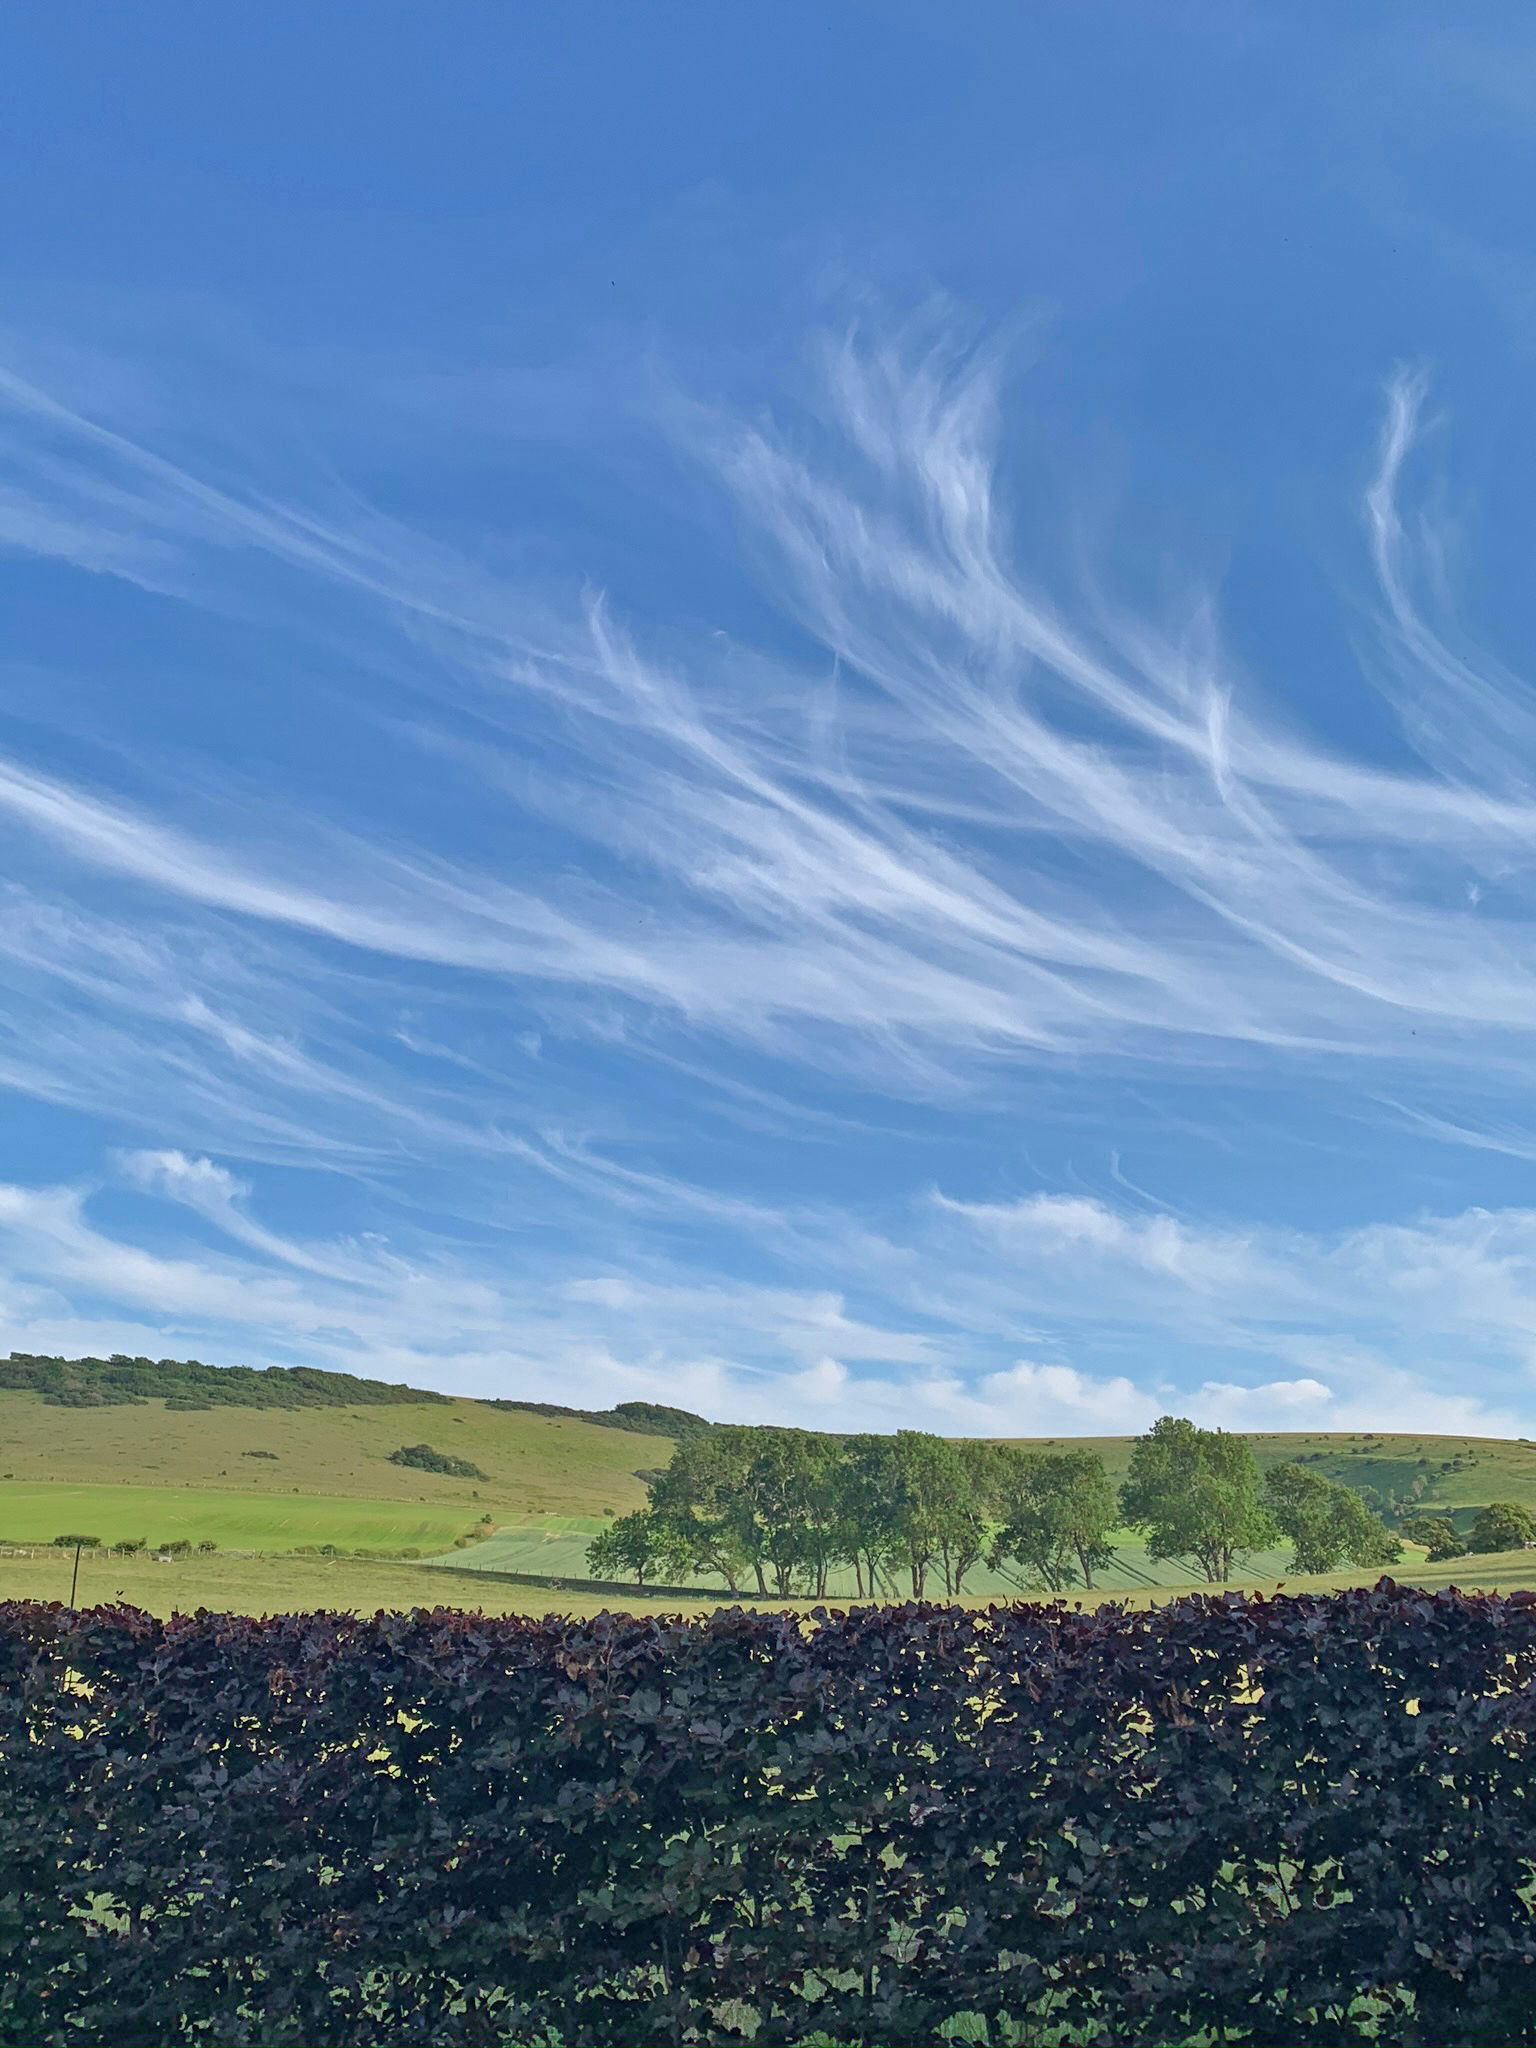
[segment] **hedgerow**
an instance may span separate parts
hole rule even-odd
[[[1382,1584],[1329,1597],[1195,1596],[1155,1610],[872,1608],[809,1617],[728,1610],[704,1619],[521,1620],[452,1612],[157,1620],[135,1610],[0,1606],[0,2031],[7,2043],[412,2043],[931,2042],[962,2017],[970,2039],[1089,2042],[1500,2044],[1536,2042],[1535,1596],[1432,1595]]]

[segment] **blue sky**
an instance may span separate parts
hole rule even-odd
[[[458,1391],[597,1403],[660,1396],[727,1418],[1048,1434],[1138,1427],[1168,1408],[1232,1427],[1434,1427],[1529,1435],[1536,1420],[1536,590],[1528,568],[1536,449],[1535,28],[1523,8],[1126,6],[297,5],[211,10],[56,3],[4,21],[0,339],[0,1343],[341,1367]]]

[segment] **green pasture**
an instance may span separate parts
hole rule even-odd
[[[310,1545],[335,1544],[338,1548],[444,1550],[478,1519],[465,1505],[301,1495],[261,1495],[200,1488],[0,1481],[0,1541],[26,1544],[47,1543],[66,1532],[93,1535],[110,1544],[141,1538],[152,1544],[178,1539],[213,1540],[223,1549],[282,1552]]]
[[[542,1615],[552,1611],[584,1618],[619,1607],[641,1613],[705,1613],[715,1602],[564,1592],[555,1594],[485,1578],[457,1577],[414,1564],[278,1553],[258,1555],[223,1552],[160,1563],[154,1558],[87,1552],[82,1556],[76,1599],[81,1607],[123,1602],[163,1617],[202,1610],[255,1616],[328,1611],[362,1614],[444,1607],[496,1614]],[[0,1555],[0,1600],[68,1601],[75,1553],[50,1549]]]

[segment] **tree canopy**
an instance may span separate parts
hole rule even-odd
[[[634,1578],[641,1547],[648,1545],[646,1572],[707,1573],[735,1591],[825,1597],[833,1570],[852,1567],[859,1597],[906,1592],[913,1598],[964,1593],[967,1577],[984,1558],[1017,1572],[1022,1583],[1058,1589],[1091,1575],[1111,1555],[1106,1538],[1114,1519],[1114,1498],[1099,1459],[1093,1453],[1029,1454],[1011,1446],[956,1441],[917,1431],[837,1437],[792,1429],[722,1425],[680,1444],[670,1466],[650,1478],[648,1508],[601,1533],[588,1551],[592,1570],[605,1577],[622,1566]],[[1046,1516],[1053,1532],[1049,1543],[1037,1539],[1030,1519]]]
[[[1279,1528],[1262,1498],[1258,1468],[1249,1444],[1242,1437],[1200,1428],[1187,1419],[1164,1416],[1135,1441],[1127,1478],[1120,1491],[1121,1516],[1128,1525],[1144,1530],[1149,1556],[1197,1565],[1200,1576],[1213,1584],[1231,1579],[1238,1560],[1275,1542]]]
[[[1412,1542],[1424,1545],[1427,1550],[1427,1561],[1431,1563],[1455,1559],[1466,1554],[1466,1545],[1450,1518],[1425,1514],[1410,1519],[1403,1524],[1403,1533]]]
[[[1108,1539],[1117,1519],[1117,1503],[1100,1457],[1086,1450],[1053,1454],[1000,1445],[995,1466],[994,1496],[1001,1518],[988,1555],[997,1569],[1015,1568],[1024,1584],[1058,1592],[1072,1585],[1079,1574],[1084,1588],[1093,1588],[1093,1571],[1107,1567],[1115,1554]]]
[[[1368,1508],[1356,1492],[1294,1461],[1273,1466],[1264,1477],[1263,1499],[1276,1524],[1293,1546],[1291,1570],[1308,1573],[1326,1573],[1342,1565],[1385,1565],[1399,1561],[1403,1545]]]
[[[1527,1509],[1516,1503],[1494,1502],[1481,1509],[1468,1532],[1467,1551],[1479,1555],[1522,1548],[1536,1542],[1536,1521]]]
[[[51,1405],[80,1408],[132,1404],[158,1397],[179,1408],[225,1406],[281,1408],[447,1403],[448,1395],[310,1367],[249,1368],[115,1354],[109,1358],[69,1358],[12,1352],[0,1365],[0,1388],[33,1390]]]

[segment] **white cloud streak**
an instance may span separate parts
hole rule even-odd
[[[506,742],[481,743],[477,769],[500,802],[512,788],[627,864],[621,883],[535,875],[515,886],[436,847],[408,851],[300,823],[293,847],[206,840],[18,763],[0,764],[0,809],[78,859],[181,900],[398,960],[620,999],[792,1056],[874,1063],[890,1085],[931,1086],[983,1055],[1135,1055],[1196,1062],[1236,1048],[1296,1048],[1372,1061],[1471,1064],[1492,1038],[1500,1058],[1527,1069],[1536,978],[1527,961],[1528,894],[1474,915],[1467,883],[1507,880],[1536,835],[1536,800],[1510,763],[1531,756],[1519,683],[1451,654],[1414,605],[1415,552],[1398,505],[1422,392],[1399,379],[1366,508],[1400,710],[1428,764],[1419,778],[1340,759],[1260,719],[1211,630],[1177,644],[1128,613],[1070,621],[1011,565],[992,470],[994,367],[849,347],[833,354],[829,376],[843,444],[825,438],[807,454],[761,430],[715,430],[706,450],[778,565],[778,597],[839,663],[841,700],[813,705],[810,679],[706,638],[686,671],[651,658],[595,603],[557,646],[511,636],[512,596],[394,528],[349,535],[304,512],[248,505],[12,384],[20,417],[82,444],[70,484],[92,503],[91,452],[129,465],[139,513],[187,550],[242,548],[429,625],[450,652],[438,685],[508,722],[546,711],[582,726],[578,795]],[[934,826],[980,798],[1013,842],[984,855]],[[56,465],[40,464],[38,548],[47,548]],[[1488,736],[1476,763],[1464,751],[1474,729]]]
[[[219,1234],[221,1265],[144,1254],[94,1231],[78,1193],[10,1191],[1,1219],[45,1289],[95,1289],[130,1311],[217,1319],[218,1277],[237,1276],[242,1308],[224,1326],[346,1354],[442,1359],[401,1304],[424,1299],[459,1330],[456,1372],[532,1355],[518,1328],[602,1375],[657,1374],[751,1404],[725,1353],[782,1374],[807,1413],[846,1416],[913,1398],[931,1413],[1145,1418],[1149,1376],[1078,1342],[1085,1311],[1112,1332],[1177,1328],[1201,1354],[1188,1390],[1214,1413],[1349,1413],[1350,1386],[1429,1401],[1457,1342],[1478,1346],[1495,1389],[1516,1385],[1536,1336],[1526,1210],[1316,1236],[1211,1225],[1064,1196],[916,1203],[904,1233],[802,1197],[757,1198],[650,1143],[669,1113],[648,1099],[661,1070],[694,1077],[690,1134],[726,1114],[863,1141],[864,1125],[811,1098],[828,1075],[909,1104],[1015,1107],[1046,1079],[1243,1073],[1286,1087],[1376,1092],[1438,1141],[1521,1148],[1518,1107],[1532,1080],[1536,716],[1520,678],[1464,649],[1439,590],[1436,528],[1409,505],[1425,388],[1396,377],[1362,514],[1377,596],[1371,668],[1421,766],[1391,771],[1287,726],[1224,646],[1210,592],[1181,593],[1182,630],[1047,579],[1012,540],[996,466],[1000,364],[906,341],[830,348],[820,410],[769,427],[694,412],[680,425],[754,545],[786,630],[760,650],[498,577],[462,551],[355,504],[320,508],[174,462],[10,377],[0,381],[13,472],[0,539],[35,555],[292,627],[414,683],[412,719],[385,720],[402,768],[434,797],[405,823],[338,771],[335,804],[275,812],[205,762],[170,804],[141,758],[131,794],[12,755],[0,761],[10,879],[0,926],[0,1080],[62,1107],[110,1117],[132,1181]],[[198,1163],[201,1150],[258,1164],[319,1163],[449,1208],[443,1185],[489,1229],[536,1228],[595,1212],[626,1240],[623,1273],[564,1267],[535,1301],[413,1253],[410,1277],[358,1246],[304,1243],[259,1224],[242,1180]],[[745,1240],[792,1274],[786,1289],[701,1281],[644,1234],[654,1224]],[[624,1352],[635,1316],[658,1335],[646,1355]],[[377,740],[379,709],[359,696],[350,715]]]

